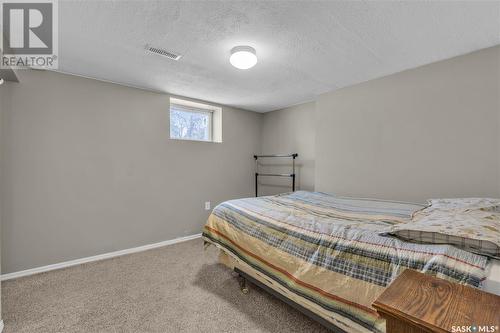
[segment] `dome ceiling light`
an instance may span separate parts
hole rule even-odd
[[[249,46],[237,46],[231,49],[230,63],[235,67],[239,69],[248,69],[253,67],[257,63],[257,59],[256,52],[254,48]]]

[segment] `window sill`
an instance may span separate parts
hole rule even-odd
[[[178,138],[174,138],[170,137],[169,139],[171,140],[180,141],[196,142],[209,143],[222,143],[222,141],[204,140],[190,139]]]

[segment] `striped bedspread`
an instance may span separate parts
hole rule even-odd
[[[487,258],[446,245],[432,245],[408,243],[395,238],[378,235],[393,225],[408,222],[414,212],[424,207],[419,205],[395,202],[335,197],[322,193],[301,191],[283,195],[233,200],[222,203],[214,209],[204,228],[203,235],[205,241],[216,244],[234,257],[250,266],[289,291],[319,306],[329,314],[329,319],[350,332],[385,332],[385,323],[370,305],[404,269],[410,268],[452,281],[477,287],[485,277]]]

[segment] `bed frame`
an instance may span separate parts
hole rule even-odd
[[[233,271],[238,276],[240,289],[243,294],[249,294],[248,282],[256,286],[289,305],[314,321],[331,331],[337,333],[349,333],[349,332],[337,326],[313,311],[304,306],[262,282],[252,275],[260,273],[257,271],[253,271],[253,268],[249,267],[243,268],[238,260],[232,256],[230,252],[223,248],[219,245],[210,241],[204,241],[205,250],[209,245],[214,245],[219,251],[219,257],[218,262]]]
[[[316,314],[312,311],[295,302],[283,295],[262,283],[248,274],[236,267],[234,267],[234,272],[238,274],[241,279],[240,284],[241,291],[245,294],[249,293],[247,282],[250,282],[260,288],[294,308],[308,317],[314,321],[320,324],[333,332],[338,333],[348,333]]]

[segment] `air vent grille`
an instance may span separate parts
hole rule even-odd
[[[165,57],[169,58],[169,59],[177,61],[177,60],[181,59],[182,55],[176,54],[172,52],[159,48],[147,45],[146,46],[146,50],[151,53],[159,55]]]

